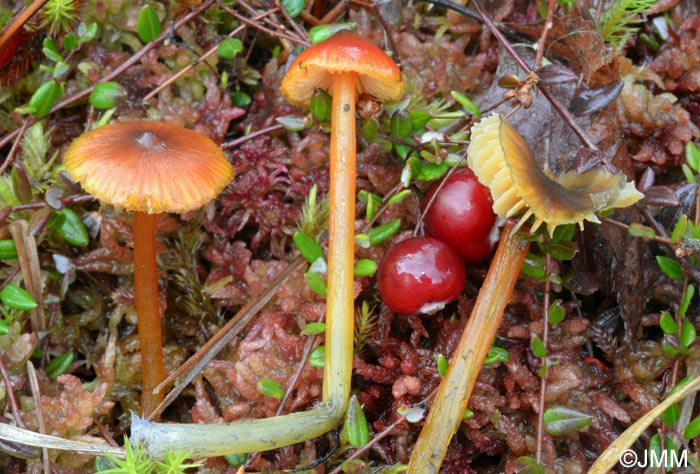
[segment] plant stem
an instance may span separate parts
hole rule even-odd
[[[354,313],[353,294],[354,276],[353,272],[354,250],[355,192],[356,172],[355,109],[356,94],[355,73],[344,73],[334,75],[333,84],[332,115],[331,120],[332,127],[330,148],[329,235],[327,298],[326,306],[326,337],[325,342],[326,352],[324,370],[323,399],[327,401],[333,400],[345,406],[349,397],[352,365]]]
[[[156,214],[150,214],[142,212],[134,212],[134,269],[135,303],[138,321],[138,332],[140,343],[142,379],[141,414],[146,415],[150,414],[158,405],[163,396],[162,392],[154,393],[155,389],[165,377],[162,346],[161,316],[159,306],[156,256]]]
[[[420,474],[437,473],[446,453],[450,440],[461,422],[480,369],[492,343],[502,319],[505,308],[510,299],[524,259],[528,251],[529,243],[511,232],[514,223],[510,221],[501,232],[501,239],[490,267],[446,374],[442,381],[423,428],[414,447],[407,473]]]

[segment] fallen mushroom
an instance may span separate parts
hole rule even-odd
[[[571,172],[559,177],[548,175],[538,167],[525,141],[503,116],[495,114],[472,126],[467,162],[481,183],[491,190],[495,214],[504,219],[523,213],[519,221],[509,220],[501,234],[501,239],[468,321],[445,376],[442,381],[413,451],[407,473],[412,474],[438,473],[451,439],[461,422],[480,369],[500,325],[506,305],[509,301],[529,246],[516,232],[532,215],[535,219],[530,229],[534,231],[545,223],[551,235],[557,225],[578,223],[581,227],[584,220],[599,222],[594,212],[630,205],[644,197],[622,173],[611,173],[602,167],[580,174]]]
[[[132,442],[141,442],[149,454],[161,458],[166,450],[179,449],[188,451],[193,458],[267,450],[298,443],[321,435],[337,426],[343,420],[349,399],[352,366],[354,322],[353,282],[355,198],[355,103],[361,92],[386,101],[397,101],[403,93],[403,83],[399,69],[389,56],[372,43],[351,32],[341,31],[325,41],[305,50],[291,64],[282,84],[282,92],[289,101],[306,108],[316,88],[327,89],[332,95],[330,162],[328,282],[327,291],[325,357],[322,402],[310,410],[272,418],[213,424],[164,424],[148,422],[137,417],[132,420]]]
[[[133,212],[135,301],[141,355],[142,381],[141,413],[148,415],[154,410],[162,398],[162,392],[154,395],[153,391],[165,377],[162,348],[161,321],[158,299],[158,287],[156,257],[156,215],[162,212],[183,213],[200,207],[214,198],[233,177],[233,169],[219,147],[211,140],[193,131],[161,122],[138,121],[127,123],[112,124],[88,132],[77,138],[66,152],[63,162],[67,172],[89,193],[98,198],[102,203]]]

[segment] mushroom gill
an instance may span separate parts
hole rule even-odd
[[[582,173],[570,171],[558,177],[540,168],[523,137],[510,125],[506,118],[498,114],[494,114],[473,125],[471,133],[471,140],[468,151],[468,163],[482,184],[490,188],[494,200],[493,209],[500,218],[508,218],[525,211],[513,229],[514,232],[533,215],[534,219],[531,230],[536,231],[544,222],[551,236],[556,227],[563,224],[578,223],[582,229],[584,220],[600,223],[595,213],[606,209],[626,207],[641,199],[644,195],[635,188],[633,181],[629,183],[622,172],[612,173],[602,166]]]

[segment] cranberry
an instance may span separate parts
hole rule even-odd
[[[462,291],[466,277],[466,272],[460,257],[452,247],[433,237],[414,237],[402,241],[390,249],[379,266],[378,275],[378,287],[381,298],[392,311],[404,314],[420,313],[429,314],[442,309],[444,305],[456,299]]]
[[[493,202],[489,189],[481,184],[470,168],[459,168],[447,178],[424,216],[425,230],[426,234],[439,239],[454,247],[461,256],[465,263],[478,263],[488,258],[498,237],[498,227],[495,214],[492,209]],[[441,183],[437,182],[430,187],[423,199],[421,206],[425,209]]]

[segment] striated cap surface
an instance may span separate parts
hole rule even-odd
[[[200,207],[217,196],[233,177],[234,172],[223,151],[210,139],[194,131],[162,122],[139,121],[111,124],[85,133],[76,139],[67,150],[63,160],[66,172],[89,193],[101,201],[126,210],[150,213],[169,212],[181,213]]]

